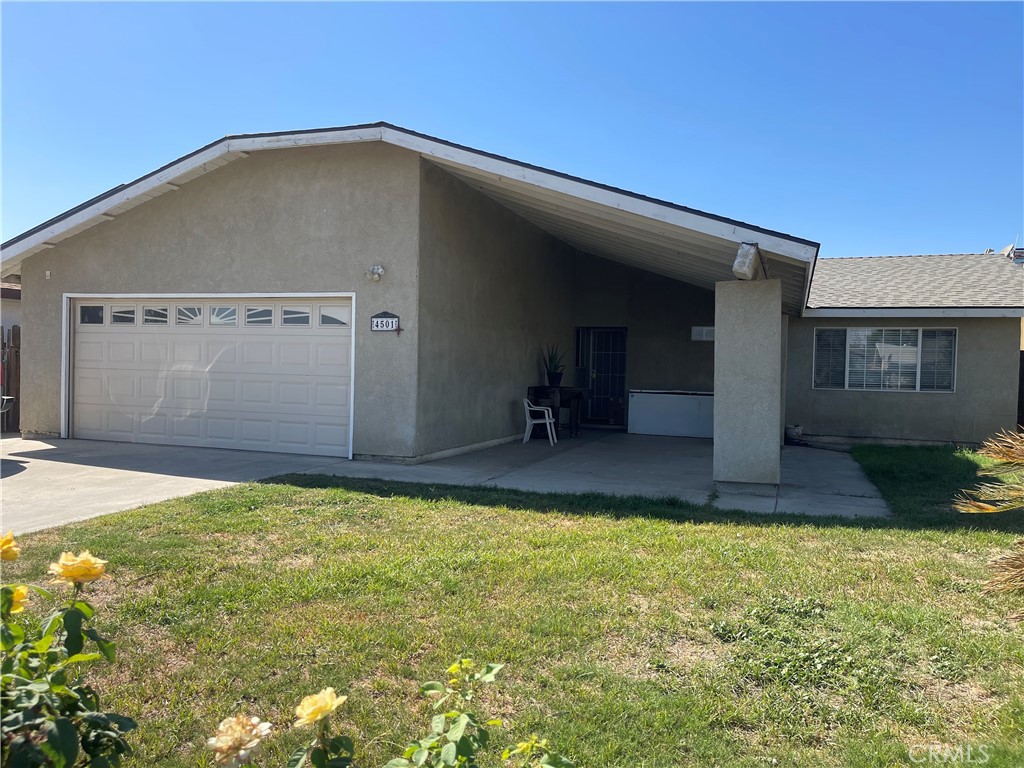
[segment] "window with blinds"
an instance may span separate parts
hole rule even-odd
[[[955,382],[956,329],[889,328],[817,328],[815,332],[813,388],[879,391],[908,391],[953,392]]]

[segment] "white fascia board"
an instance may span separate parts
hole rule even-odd
[[[407,148],[439,160],[477,169],[495,176],[511,178],[529,184],[702,233],[728,241],[743,242],[756,242],[764,250],[806,263],[813,262],[815,255],[814,247],[675,208],[594,186],[589,184],[454,147],[388,128],[382,128],[382,139],[386,142]]]
[[[889,317],[926,318],[971,317],[985,318],[1002,317],[1024,317],[1024,307],[986,308],[955,307],[926,308],[829,308],[805,309],[801,317],[806,318],[866,318]]]
[[[814,262],[816,250],[813,246],[606,189],[459,148],[387,127],[368,127],[342,130],[250,137],[228,138],[149,177],[130,185],[110,196],[5,249],[0,260],[4,273],[8,273],[20,263],[19,256],[55,236],[102,214],[142,194],[162,186],[206,163],[227,154],[294,147],[380,141],[411,150],[442,161],[477,169],[495,176],[511,178],[549,190],[569,195],[725,240],[739,242],[757,242],[762,249],[776,255],[807,264]]]

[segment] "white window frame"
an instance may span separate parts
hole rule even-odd
[[[815,326],[813,330],[812,345],[811,385],[813,390],[843,392],[885,393],[954,395],[957,390],[957,368],[959,360],[959,328],[954,326],[923,326],[919,327],[893,326]],[[903,389],[881,388],[877,389],[853,388],[849,386],[850,364],[850,334],[852,330],[871,332],[877,330],[917,331],[917,361],[915,390]],[[952,370],[952,388],[948,390],[921,390],[921,360],[924,330],[933,331],[952,331],[954,335]],[[815,384],[815,375],[817,352],[817,330],[841,330],[846,330],[844,384],[843,388],[831,387],[820,387]]]

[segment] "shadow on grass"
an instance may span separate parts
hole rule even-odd
[[[1024,519],[1020,516],[967,516],[951,511],[947,502],[946,511],[898,511],[890,518],[863,518],[819,517],[791,514],[757,514],[725,510],[672,498],[622,497],[596,493],[542,493],[482,486],[468,486],[414,483],[323,475],[293,474],[264,479],[262,483],[291,485],[299,488],[320,489],[335,488],[377,496],[381,498],[402,497],[432,502],[450,500],[472,505],[496,507],[544,513],[557,513],[592,517],[661,519],[675,522],[726,523],[749,526],[778,525],[872,529],[942,530],[981,530],[1024,533]]]

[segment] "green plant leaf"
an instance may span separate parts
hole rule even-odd
[[[309,762],[316,768],[327,768],[327,755],[321,747],[317,746],[310,750],[309,755]]]
[[[95,613],[95,608],[89,603],[83,600],[75,600],[72,605],[72,607],[80,611],[84,616],[86,620],[91,620]]]
[[[54,596],[50,591],[38,586],[30,584],[26,584],[27,588],[44,598],[50,601],[54,601]]]
[[[328,742],[328,747],[330,752],[336,755],[346,751],[349,755],[354,754],[355,747],[354,742],[350,737],[345,735],[339,735],[332,738]]]
[[[108,662],[114,662],[116,657],[116,649],[114,643],[102,637],[95,629],[89,628],[84,631],[84,635],[95,642],[99,651]]]
[[[84,637],[82,633],[82,626],[85,618],[81,611],[73,607],[64,611],[63,616],[63,625],[66,633],[64,645],[69,657],[81,653],[84,646]]]
[[[18,644],[24,640],[24,631],[18,624],[5,621],[0,626],[0,645],[2,645],[3,650],[9,652]]]
[[[102,654],[98,653],[81,653],[69,657],[63,664],[83,663],[104,658]]]
[[[470,719],[467,714],[462,714],[453,721],[453,722],[447,733],[447,738],[452,742],[457,742],[462,739]]]
[[[489,683],[494,681],[497,674],[505,665],[503,664],[487,664],[483,669],[480,680],[483,682]]]
[[[420,687],[421,695],[426,695],[432,693],[444,693],[447,689],[446,685],[438,681],[429,681],[423,683]]]
[[[302,768],[307,764],[308,746],[303,746],[296,749],[291,755],[287,764],[287,768]]]
[[[402,758],[395,758],[388,762],[383,768],[410,768],[411,764],[410,761]],[[293,768],[290,764],[288,768]]]
[[[441,750],[440,757],[441,762],[445,765],[452,766],[456,764],[457,760],[457,755],[456,744],[452,742],[448,742]]]
[[[77,759],[79,750],[79,741],[78,732],[71,720],[65,717],[60,717],[52,721],[46,721],[41,729],[47,739],[39,745],[50,759],[52,768],[71,768]]]
[[[417,766],[422,766],[428,758],[430,754],[429,750],[424,748],[420,748],[413,753],[411,757],[412,763]]]
[[[432,733],[439,735],[444,732],[446,721],[446,716],[443,714],[438,714],[433,717],[431,721],[431,727]]]

